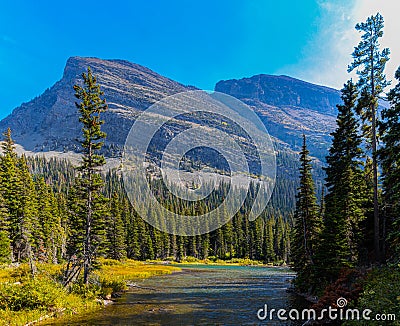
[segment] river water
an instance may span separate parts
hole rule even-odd
[[[282,309],[300,308],[302,302],[286,291],[294,275],[289,269],[283,268],[243,266],[187,265],[182,265],[182,272],[136,281],[137,287],[133,287],[113,304],[97,312],[82,316],[63,324],[74,325],[258,325],[262,324],[273,325],[289,325],[291,324],[277,321],[261,321],[257,318],[257,311],[267,303],[269,309]]]

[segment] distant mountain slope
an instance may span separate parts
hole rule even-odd
[[[308,137],[308,144],[312,154],[323,161],[330,143],[330,133],[335,129],[336,105],[341,103],[340,92],[331,88],[316,85],[293,78],[285,76],[257,75],[246,79],[221,81],[216,84],[215,90],[238,98],[253,108],[263,121],[271,135],[293,150],[298,151],[301,145],[301,137],[304,132]]]
[[[62,78],[40,96],[17,108],[7,117],[0,122],[0,130],[4,130],[10,126],[12,130],[14,139],[27,150],[34,151],[62,151],[77,150],[79,145],[75,138],[80,134],[81,125],[78,121],[77,109],[74,104],[76,100],[74,96],[73,85],[80,82],[82,73],[90,66],[104,92],[110,110],[102,116],[106,121],[104,129],[107,133],[107,149],[112,153],[114,148],[119,147],[124,144],[125,138],[138,111],[143,110],[155,102],[166,96],[192,89],[158,74],[142,66],[122,60],[103,60],[95,58],[88,58],[72,57],[67,61]]]
[[[107,133],[106,151],[112,156],[117,155],[138,112],[145,109],[155,102],[166,96],[193,89],[158,74],[142,66],[122,60],[103,60],[95,58],[72,57],[67,61],[62,78],[41,95],[17,108],[7,117],[0,122],[0,131],[11,127],[14,139],[27,150],[36,152],[45,151],[76,151],[80,148],[76,139],[80,134],[80,130],[74,96],[73,85],[80,82],[82,73],[89,65],[97,77],[109,105],[110,110],[103,116],[106,121],[104,128]],[[312,84],[285,76],[258,75],[250,78],[222,81],[216,83],[215,90],[234,96],[248,104],[257,112],[280,147],[297,151],[301,143],[301,136],[303,132],[308,136],[311,154],[323,161],[329,144],[329,133],[333,131],[335,124],[336,104],[340,103],[340,95],[337,90]]]
[[[43,152],[50,154],[73,151],[78,152],[80,148],[77,137],[81,135],[74,95],[73,85],[81,82],[81,75],[89,65],[97,78],[110,109],[102,116],[105,120],[104,129],[107,134],[105,153],[108,157],[118,157],[135,118],[143,110],[164,97],[181,92],[195,89],[162,76],[142,66],[122,60],[103,60],[95,58],[72,57],[67,61],[62,78],[41,95],[17,108],[7,117],[0,122],[0,132],[11,126],[14,140],[32,155]],[[251,106],[261,118],[275,141],[277,152],[277,181],[272,202],[277,209],[293,209],[298,178],[298,151],[301,145],[301,139],[303,131],[307,136],[311,154],[316,157],[314,173],[319,193],[323,176],[321,165],[327,152],[330,140],[329,134],[335,127],[335,107],[340,101],[339,92],[333,89],[312,84],[285,76],[256,75],[250,78],[222,81],[216,83],[215,90],[234,96]],[[174,123],[155,141],[164,144],[182,125]],[[200,154],[203,163],[212,164],[213,156]]]

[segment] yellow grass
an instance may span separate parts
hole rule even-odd
[[[28,264],[22,264],[18,267],[8,266],[0,267],[0,325],[22,325],[46,315],[54,318],[61,317],[61,318],[101,308],[102,305],[95,301],[94,298],[85,298],[80,295],[73,293],[69,293],[66,289],[62,288],[59,282],[63,267],[63,265],[45,264],[37,264],[38,271],[34,281],[30,273]],[[167,274],[181,270],[177,267],[140,262],[132,260],[119,261],[107,259],[101,259],[100,269],[95,272],[100,282],[100,288],[97,293],[100,297],[104,297],[116,291],[121,291],[125,289],[125,284],[136,279],[145,278],[157,275]],[[40,298],[45,298],[43,305],[31,309],[27,308],[16,309],[12,307],[13,302],[24,301],[25,296],[29,298],[32,294],[25,290],[27,285],[31,286],[33,292]],[[48,292],[52,292],[52,296],[49,297]],[[12,297],[8,294],[11,289]]]
[[[152,276],[167,274],[170,274],[175,271],[180,271],[180,268],[172,266],[166,265],[148,263],[131,260],[126,260],[121,262],[113,260],[108,259],[104,259],[99,261],[101,262],[101,267],[99,271],[96,271],[100,278],[110,278],[114,280],[131,280],[151,277]]]

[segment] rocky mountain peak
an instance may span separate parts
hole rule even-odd
[[[283,75],[277,76],[273,75],[261,74],[248,78],[225,80],[218,82],[214,90],[229,94],[240,99],[254,102],[258,101],[262,103],[278,107],[299,107],[334,116],[336,115],[336,104],[340,103],[340,94],[337,90],[330,88],[309,83],[298,79]]]
[[[187,90],[192,89],[165,77],[143,66],[122,60],[106,60],[95,58],[71,57],[67,61],[62,78],[38,97],[18,107],[7,117],[0,122],[0,130],[4,130],[10,126],[12,130],[14,139],[27,150],[34,151],[75,151],[80,147],[77,140],[81,127],[78,122],[78,114],[75,104],[73,85],[81,82],[81,75],[90,67],[97,78],[109,106],[109,110],[103,116],[105,121],[104,130],[108,133],[107,144],[108,148],[121,147],[136,115],[163,97]]]

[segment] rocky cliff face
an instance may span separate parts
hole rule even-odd
[[[215,90],[231,95],[241,100],[253,108],[263,121],[271,135],[281,141],[281,145],[288,147],[293,150],[299,150],[301,145],[301,137],[303,133],[307,136],[310,150],[313,155],[323,160],[330,142],[330,133],[335,129],[336,105],[341,102],[339,91],[329,88],[308,83],[300,80],[285,76],[257,75],[246,79],[221,81],[216,84]]]
[[[106,149],[111,156],[117,153],[117,148],[123,146],[127,134],[132,124],[132,120],[137,116],[138,112],[145,109],[155,102],[166,96],[191,89],[174,81],[164,77],[142,66],[121,60],[102,60],[95,58],[87,58],[73,57],[68,60],[61,80],[48,89],[41,95],[33,100],[18,107],[7,117],[0,122],[0,131],[11,127],[15,141],[21,145],[27,150],[34,151],[74,151],[79,149],[79,144],[76,138],[80,135],[80,127],[74,96],[73,85],[81,82],[81,74],[90,66],[100,85],[110,109],[103,116],[105,121],[104,130],[107,134]]]
[[[215,90],[226,93],[241,99],[257,101],[273,106],[280,107],[295,107],[307,109],[327,115],[336,116],[336,106],[340,101],[340,94],[337,90],[330,88],[313,84],[287,76],[278,76],[261,74],[249,78],[245,78],[238,80],[219,81],[215,86]]]
[[[79,147],[80,126],[74,96],[73,85],[81,82],[81,75],[89,65],[97,78],[109,106],[108,112],[103,115],[105,122],[104,129],[107,133],[106,152],[108,156],[117,156],[125,141],[126,136],[137,114],[165,96],[192,89],[158,74],[145,67],[122,60],[103,60],[95,58],[72,57],[67,62],[62,78],[38,97],[14,110],[12,114],[0,122],[0,131],[11,127],[14,139],[27,150],[36,152],[47,151],[78,151]],[[340,95],[338,91],[285,76],[256,75],[250,78],[222,81],[216,84],[215,90],[237,97],[252,107],[262,119],[271,135],[275,138],[278,147],[291,151],[300,149],[302,132],[308,136],[311,154],[321,159],[325,157],[330,138],[329,133],[333,131],[335,124],[336,104],[340,103]]]

